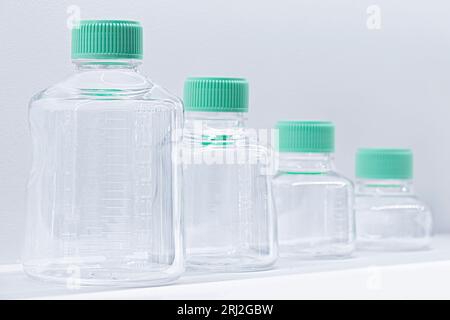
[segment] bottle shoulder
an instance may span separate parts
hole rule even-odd
[[[253,133],[244,127],[232,127],[216,129],[207,128],[201,127],[203,126],[193,128],[185,126],[183,132],[183,144],[186,148],[190,147],[205,151],[212,150],[220,150],[243,149],[253,151],[258,154],[274,157],[274,150],[269,145],[259,142]]]
[[[343,187],[353,188],[353,183],[351,180],[337,172],[333,171],[329,171],[321,173],[303,173],[293,172],[279,171],[275,176],[273,180],[275,184],[293,184],[297,185],[314,184],[318,184],[337,185]]]
[[[413,210],[423,212],[429,212],[431,211],[427,203],[422,200],[413,194],[397,194],[393,195],[385,194],[387,195],[377,194],[358,194],[358,192],[355,196],[355,205],[357,210],[372,210],[381,211],[404,210],[411,211]]]
[[[182,103],[180,99],[162,87],[154,83],[147,77],[138,72],[129,70],[113,70],[97,70],[80,72],[76,72],[59,82],[39,92],[33,96],[30,102],[30,108],[36,105],[41,105],[47,103],[66,101],[76,102],[82,100],[96,100],[100,101],[123,100],[133,100],[157,102],[161,105],[177,109],[182,110]]]
[[[226,162],[229,163],[244,163],[253,164],[258,163],[273,164],[273,151],[269,148],[263,145],[248,140],[245,136],[229,134],[225,136],[214,136],[200,135],[196,137],[188,136],[184,135],[182,141],[182,149],[185,154],[207,155],[211,155],[215,157],[219,157],[223,156],[229,158]]]

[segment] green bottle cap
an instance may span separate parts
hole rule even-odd
[[[411,179],[413,176],[413,155],[411,149],[386,149],[362,148],[357,151],[356,156],[356,177],[366,179],[385,179],[400,180]]]
[[[326,121],[279,121],[276,126],[278,130],[279,139],[278,140],[278,150],[281,152],[318,153],[329,153],[334,152],[334,124]]]
[[[142,27],[139,22],[119,20],[82,20],[72,29],[72,59],[142,59],[143,53],[143,34]]]
[[[247,80],[240,78],[199,77],[190,77],[186,79],[184,87],[184,105],[186,111],[211,112],[248,112],[248,93],[249,89]]]

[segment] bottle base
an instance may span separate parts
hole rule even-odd
[[[376,251],[412,251],[416,251],[429,250],[431,247],[431,239],[403,238],[375,239],[369,239],[361,238],[357,240],[357,250]]]
[[[227,257],[216,255],[204,255],[187,258],[186,265],[187,271],[198,272],[223,272],[230,273],[251,272],[262,271],[272,269],[275,263],[275,259],[268,259],[245,256],[239,256]]]
[[[279,250],[280,254],[280,258],[286,258],[290,259],[293,258],[303,260],[307,260],[322,259],[326,260],[328,259],[332,260],[337,259],[346,259],[351,258],[355,248],[354,244],[337,244],[321,243],[301,242],[297,242],[293,244],[280,244]]]
[[[36,265],[24,264],[23,269],[26,274],[31,277],[42,281],[55,283],[66,286],[67,288],[90,287],[94,286],[101,287],[137,287],[160,286],[174,281],[182,274],[182,269],[159,265],[145,266],[145,270],[138,270],[135,268],[123,266],[114,266],[102,264],[70,264],[52,263],[54,264]]]

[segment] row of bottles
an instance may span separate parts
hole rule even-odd
[[[77,71],[65,80],[37,94],[30,103],[30,127],[33,139],[33,161],[28,190],[27,240],[23,263],[25,272],[40,279],[89,285],[143,286],[169,282],[178,277],[186,267],[193,270],[238,272],[270,269],[279,257],[298,259],[349,257],[357,246],[370,249],[393,250],[423,249],[430,244],[431,216],[428,207],[415,197],[412,190],[412,154],[410,150],[386,149],[359,149],[356,158],[356,185],[336,172],[334,166],[334,125],[329,122],[307,121],[281,121],[276,124],[276,138],[264,144],[260,135],[246,127],[249,88],[246,80],[238,78],[187,78],[184,90],[184,113],[181,101],[139,73],[137,68],[142,60],[142,27],[136,21],[82,21],[72,34],[72,57]]]

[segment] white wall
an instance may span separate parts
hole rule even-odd
[[[341,171],[353,177],[353,159],[355,148],[361,146],[413,147],[415,154],[415,172],[418,192],[434,208],[437,231],[450,231],[450,197],[446,194],[450,179],[450,141],[450,4],[445,0],[303,0],[262,1],[258,0],[201,0],[179,1],[170,0],[120,1],[102,0],[40,1],[0,0],[0,262],[17,260],[23,230],[26,182],[31,160],[30,141],[27,129],[27,102],[33,94],[67,76],[73,70],[70,61],[70,33],[66,26],[68,5],[79,5],[82,18],[134,19],[142,22],[145,29],[145,62],[142,71],[180,96],[184,78],[188,75],[223,75],[248,77],[251,84],[251,126],[270,127],[278,118],[327,119],[335,121],[337,126],[337,163]],[[381,10],[381,30],[369,30],[366,25],[368,6],[376,4]]]

